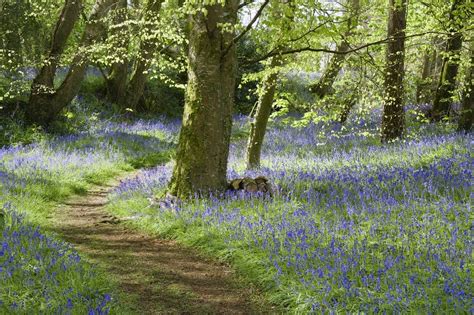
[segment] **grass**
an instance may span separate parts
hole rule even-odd
[[[0,256],[0,312],[35,313],[48,311],[59,313],[82,314],[86,313],[93,314],[119,313],[128,308],[120,302],[114,284],[101,269],[85,262],[71,246],[63,242],[44,228],[50,225],[54,218],[54,207],[74,194],[83,194],[93,185],[105,184],[111,178],[139,167],[155,165],[171,157],[176,126],[169,123],[169,129],[164,128],[163,122],[157,120],[153,122],[139,121],[132,124],[104,123],[92,126],[88,132],[42,140],[28,145],[19,145],[0,149],[0,204],[7,219],[0,228],[3,232]]]
[[[113,287],[108,279],[89,264],[83,261],[77,252],[68,244],[43,233],[40,229],[24,222],[24,218],[13,211],[11,206],[6,205],[3,209],[6,220],[5,225],[0,228],[2,233],[2,240],[0,252],[0,281],[2,285],[0,289],[0,312],[5,313],[44,312],[52,312],[66,314],[104,314],[116,309],[117,305],[110,294]]]
[[[297,126],[275,124],[268,132],[262,160],[262,169],[258,172],[246,172],[243,165],[244,140],[237,129],[231,148],[229,178],[262,174],[272,179],[276,191],[272,198],[242,194],[227,194],[207,199],[198,199],[179,205],[168,204],[166,200],[150,202],[155,196],[162,196],[172,169],[172,163],[148,170],[136,178],[122,183],[111,199],[109,211],[116,215],[132,218],[130,224],[139,229],[175,239],[198,248],[203,252],[231,263],[248,280],[266,289],[270,300],[282,304],[292,313],[325,312],[428,312],[465,313],[473,309],[472,270],[473,266],[471,232],[472,213],[470,204],[473,160],[470,148],[472,135],[456,134],[451,126],[414,124],[411,120],[405,140],[382,146],[378,142],[378,116],[373,115],[352,120],[344,129],[338,124]],[[237,128],[245,128],[245,122],[236,122]]]
[[[291,118],[271,123],[266,139],[261,171],[245,172],[243,160],[247,122],[241,119],[236,121],[232,139],[228,178],[261,174],[271,179],[275,189],[273,197],[230,193],[177,205],[152,199],[163,194],[171,173],[172,163],[153,167],[172,158],[179,125],[160,121],[142,121],[126,124],[95,121],[88,130],[79,134],[48,139],[40,137],[33,144],[0,149],[0,203],[7,211],[7,223],[2,225],[3,236],[0,259],[2,285],[0,291],[2,312],[39,312],[43,309],[75,313],[125,312],[125,305],[116,294],[114,285],[100,269],[84,262],[74,250],[37,226],[46,226],[50,223],[53,207],[73,194],[84,194],[91,185],[104,183],[112,177],[135,168],[152,167],[136,178],[123,182],[112,197],[109,211],[120,217],[127,217],[134,228],[174,239],[200,249],[203,253],[231,263],[247,280],[265,289],[269,300],[282,305],[291,313],[326,312],[468,312],[473,309],[472,270],[473,266],[471,232],[472,213],[470,204],[473,160],[470,148],[473,136],[456,134],[451,125],[426,125],[410,122],[405,140],[382,146],[378,144],[378,126],[380,117],[373,113],[353,118],[343,127],[336,123],[295,126]]]

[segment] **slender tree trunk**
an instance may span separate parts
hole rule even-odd
[[[323,99],[326,95],[331,94],[332,87],[339,73],[343,67],[346,58],[346,54],[334,54],[331,59],[325,71],[317,83],[310,86],[310,91],[316,95],[319,99]],[[340,44],[338,44],[336,50],[340,52],[345,52],[351,48],[347,39],[352,35],[354,28],[358,26],[358,22],[360,7],[360,0],[349,0],[348,4],[350,7],[347,30],[344,34],[344,38]]]
[[[54,79],[58,63],[65,48],[68,39],[80,14],[82,7],[82,0],[66,0],[52,35],[50,48],[48,56],[43,63],[43,65],[38,74],[34,79],[32,84],[30,97],[34,99],[36,94],[54,93]]]
[[[89,59],[87,52],[81,51],[74,57],[66,77],[58,89],[54,90],[43,91],[36,89],[32,90],[26,113],[26,118],[27,122],[45,126],[47,126],[56,118],[63,108],[67,106],[78,93],[88,65]],[[99,39],[100,35],[103,34],[103,25],[100,20],[108,11],[116,0],[97,0],[89,17],[88,22],[85,27],[81,40],[81,48],[87,48]]]
[[[247,146],[246,157],[246,165],[247,169],[255,169],[260,167],[260,159],[262,146],[269,117],[271,113],[278,75],[276,70],[265,77],[262,85],[263,93],[259,98],[253,120],[251,124],[251,128]],[[281,56],[274,56],[271,61],[270,68],[273,69],[281,64]]]
[[[474,58],[474,50],[471,51],[470,66],[466,74],[466,83],[465,88],[463,92],[461,112],[458,128],[459,131],[467,132],[471,131],[474,120]]]
[[[460,6],[464,4],[465,0],[454,0],[451,8],[450,19],[451,27],[446,49],[446,55],[443,60],[442,70],[437,89],[431,114],[431,119],[434,121],[440,121],[449,115],[452,101],[451,99],[455,90],[456,78],[458,71],[460,55],[460,51],[462,47],[463,37],[459,30],[462,26],[456,13]]]
[[[342,124],[344,124],[347,120],[352,109],[355,106],[357,99],[355,96],[355,93],[353,93],[345,102],[343,108],[339,117],[339,122]]]
[[[419,103],[424,102],[426,101],[428,92],[427,89],[431,84],[430,79],[431,75],[432,63],[432,55],[431,53],[427,51],[424,55],[423,60],[421,77],[419,83],[417,84],[416,95],[416,102]]]
[[[382,121],[382,141],[384,142],[399,138],[403,135],[405,120],[403,104],[404,91],[403,87],[404,67],[405,41],[406,16],[407,10],[407,0],[389,0],[389,7],[388,28],[387,35],[390,39],[387,46],[386,66],[384,86],[385,90],[384,105]]]
[[[114,28],[111,32],[111,35],[116,37],[114,41],[117,45],[117,52],[122,53],[122,57],[119,61],[114,63],[111,67],[109,76],[107,78],[107,97],[112,103],[119,104],[125,98],[128,78],[128,71],[129,63],[126,57],[127,56],[129,41],[128,34],[126,34],[128,27],[122,24],[127,20],[127,0],[119,0],[114,7],[116,14],[114,18]]]
[[[277,55],[271,59],[270,65],[271,73],[264,77],[262,84],[262,94],[260,94],[257,103],[257,107],[254,114],[246,150],[246,167],[248,170],[252,169],[256,169],[260,167],[260,160],[263,142],[266,131],[267,124],[271,113],[279,72],[275,68],[280,66],[283,62],[283,57]],[[286,23],[286,27],[285,31],[289,31],[291,23],[293,20],[293,15],[288,13],[284,16],[289,20]],[[292,12],[294,3],[290,0],[280,0],[280,2],[289,6]],[[276,14],[277,18],[282,18],[282,12],[278,10]],[[277,47],[279,51],[283,50],[283,47]]]
[[[179,138],[176,161],[170,186],[170,193],[181,198],[187,197],[194,193],[206,193],[225,189],[227,185],[226,177],[232,120],[232,114],[234,99],[236,59],[235,45],[233,45],[233,32],[223,30],[220,26],[224,23],[235,25],[239,0],[227,0],[223,6],[218,4],[205,6],[207,13],[198,12],[191,16],[189,22],[190,28],[188,57],[189,61],[185,108],[183,118],[183,122]]]
[[[326,69],[321,77],[318,82],[310,87],[310,91],[318,97],[318,99],[323,99],[326,95],[331,94],[332,87],[337,77],[343,66],[346,56],[345,54],[334,54],[331,59]],[[349,48],[348,43],[344,41],[337,46],[336,50],[342,52],[346,52]]]
[[[148,76],[146,72],[149,68],[153,57],[158,46],[157,40],[152,37],[149,37],[140,43],[140,49],[141,53],[135,64],[131,79],[126,90],[126,94],[121,103],[123,107],[127,107],[136,110],[139,101],[143,95]],[[159,14],[163,0],[149,0],[146,10],[145,21],[148,22],[153,20]],[[148,35],[153,31],[151,25],[147,23],[144,30]]]

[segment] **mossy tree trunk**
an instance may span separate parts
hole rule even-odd
[[[310,85],[310,91],[320,100],[324,99],[327,95],[331,94],[332,87],[339,73],[343,67],[344,62],[346,58],[346,54],[334,54],[331,58],[324,72],[321,77],[316,84]],[[345,40],[337,46],[336,50],[340,52],[344,52],[348,50],[349,46],[347,42]]]
[[[140,42],[140,55],[134,64],[134,68],[129,82],[125,90],[125,94],[119,103],[124,108],[129,108],[136,110],[139,102],[143,95],[148,77],[146,72],[149,68],[153,57],[159,44],[153,36],[146,36],[146,38]],[[145,20],[146,22],[144,31],[149,34],[153,31],[151,22],[158,16],[163,0],[149,0],[145,12]]]
[[[474,118],[474,82],[473,84],[474,76],[474,50],[471,50],[470,66],[466,74],[465,85],[461,105],[461,113],[458,128],[459,131],[467,132],[471,131]]]
[[[127,55],[129,43],[128,33],[128,27],[123,24],[127,19],[127,0],[118,0],[113,9],[114,9],[115,15],[113,19],[114,25],[110,35],[114,37],[114,43],[116,43],[117,53],[121,53],[122,56],[120,60],[112,64],[107,80],[107,99],[113,103],[117,104],[124,99],[126,91],[128,79],[128,71],[129,63],[126,57]]]
[[[344,104],[338,120],[341,124],[345,124],[351,112],[352,108],[356,105],[357,99],[356,92],[353,92],[347,99],[343,100],[344,102]]]
[[[256,109],[252,119],[251,128],[247,144],[246,153],[246,167],[248,170],[260,168],[260,162],[262,147],[269,118],[271,114],[278,78],[280,74],[280,70],[278,69],[283,63],[283,57],[280,55],[276,55],[271,59],[269,67],[271,72],[264,77],[261,83],[262,91],[259,96]],[[288,12],[293,12],[295,3],[291,0],[279,0],[280,4],[284,4],[291,9],[284,15],[280,8],[273,13],[276,15],[277,19],[285,18],[286,22],[284,24],[285,26],[282,32],[289,32],[294,18],[293,14]],[[279,45],[276,51],[283,51],[285,48]]]
[[[246,158],[246,165],[247,169],[255,169],[260,167],[260,159],[263,141],[266,131],[268,120],[270,116],[279,72],[273,69],[281,65],[281,56],[274,56],[271,61],[270,68],[274,70],[264,78],[262,85],[262,93],[259,97],[255,113],[252,120],[250,133],[247,145]]]
[[[441,121],[443,118],[448,117],[451,108],[452,98],[456,85],[456,77],[458,73],[460,55],[463,39],[462,33],[459,31],[462,26],[462,20],[457,15],[459,9],[464,4],[465,0],[454,0],[451,9],[449,22],[450,24],[450,34],[447,41],[446,50],[441,73],[431,113],[431,117],[432,121]]]
[[[68,105],[77,94],[80,88],[80,85],[85,75],[89,60],[88,52],[82,50],[87,48],[100,38],[103,33],[103,25],[100,20],[105,16],[116,0],[97,0],[88,19],[81,38],[79,51],[74,57],[66,77],[58,89],[50,88],[46,90],[37,88],[35,84],[33,85],[29,102],[26,109],[26,119],[28,123],[47,126],[57,118],[62,109]],[[54,72],[52,78],[54,81]],[[51,82],[47,83],[52,86]],[[46,76],[48,80],[51,78]]]
[[[82,7],[82,0],[66,0],[52,34],[50,48],[48,55],[44,61],[42,66],[39,72],[33,81],[31,89],[31,97],[34,101],[36,95],[51,93],[54,93],[54,79],[57,67],[63,52],[66,46],[67,41],[73,29],[75,24],[79,17]],[[33,108],[28,110],[34,110]]]
[[[430,79],[432,74],[431,73],[433,68],[432,63],[435,62],[433,54],[428,51],[426,51],[423,57],[422,69],[420,81],[418,83],[416,89],[416,103],[422,103],[427,101],[429,93],[429,88],[431,85]]]
[[[389,39],[387,47],[386,64],[384,86],[385,91],[384,100],[384,104],[382,122],[382,132],[381,136],[382,142],[393,140],[401,137],[403,133],[405,124],[405,119],[403,103],[404,91],[403,85],[404,69],[405,41],[406,16],[407,10],[407,0],[389,0],[389,11],[387,35]]]
[[[353,33],[358,24],[360,7],[360,0],[348,0],[349,9],[347,23],[347,28],[344,33],[342,41],[337,45],[336,50],[341,54],[334,54],[329,62],[327,67],[318,82],[310,86],[310,91],[317,96],[318,99],[323,99],[326,95],[331,94],[332,87],[339,73],[343,67],[346,57],[345,53],[350,47],[348,39]]]
[[[205,7],[207,14],[198,12],[190,16],[189,21],[188,81],[182,127],[180,133],[175,166],[169,188],[170,193],[180,198],[185,198],[195,193],[207,193],[211,191],[220,191],[226,188],[227,184],[226,177],[232,121],[232,114],[234,99],[236,58],[235,45],[233,45],[233,32],[220,28],[223,23],[232,25],[236,23],[239,0],[227,0],[224,5],[209,5]]]

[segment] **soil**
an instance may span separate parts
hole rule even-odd
[[[194,250],[181,245],[172,240],[160,239],[126,227],[119,219],[109,215],[104,208],[108,200],[107,195],[120,181],[116,180],[107,186],[95,187],[84,196],[76,196],[57,209],[54,229],[67,241],[75,245],[76,249],[88,260],[104,268],[111,278],[115,279],[122,291],[121,304],[127,306],[123,313],[142,314],[276,314],[277,310],[267,304],[256,289],[240,281],[229,266],[201,256]]]

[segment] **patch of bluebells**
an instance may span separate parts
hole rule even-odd
[[[303,128],[277,126],[268,131],[262,157],[263,168],[257,172],[245,171],[242,163],[245,141],[234,141],[231,147],[229,178],[262,174],[272,179],[275,192],[272,198],[241,193],[229,193],[204,200],[195,200],[172,209],[161,206],[155,206],[154,218],[161,225],[182,223],[190,235],[205,234],[222,239],[231,252],[240,251],[251,257],[252,253],[265,258],[255,262],[271,274],[273,285],[290,300],[291,307],[306,312],[427,312],[467,313],[474,311],[473,274],[473,236],[471,203],[474,160],[470,149],[474,140],[471,135],[441,132],[436,126],[418,129],[419,135],[407,136],[408,140],[383,146],[374,143],[376,129],[371,129],[373,118],[369,117],[363,124],[359,118],[343,129],[336,123],[321,125],[311,124]],[[140,177],[122,183],[112,200],[111,208],[141,196],[150,197],[165,189],[172,164],[145,171]]]
[[[63,136],[34,144],[0,148],[0,206],[6,203],[13,205],[31,218],[38,217],[43,218],[51,208],[50,200],[58,200],[76,187],[83,187],[89,180],[108,172],[113,174],[124,168],[129,168],[132,161],[172,148],[179,124],[162,120],[146,121],[142,120],[131,123],[122,123],[95,121],[89,125],[90,129],[71,135]],[[17,311],[23,313],[51,312],[56,313],[107,314],[111,304],[111,298],[103,289],[109,287],[109,282],[102,279],[89,267],[69,245],[43,234],[40,230],[28,224],[15,211],[8,211],[11,224],[3,232],[0,242],[2,251],[0,257],[0,313]]]
[[[135,192],[149,196],[153,196],[155,192],[161,191],[167,184],[171,176],[171,172],[172,168],[170,164],[165,164],[152,168],[143,170],[134,178],[122,181],[114,190],[113,194],[119,195],[123,198],[132,198]]]
[[[21,146],[0,148],[0,193],[4,196],[11,196],[5,200],[17,202],[22,200],[26,202],[16,204],[28,212],[28,201],[38,197],[39,194],[41,198],[55,191],[51,186],[62,188],[73,185],[77,182],[105,171],[116,172],[131,162],[145,158],[151,154],[168,150],[173,147],[173,143],[178,124],[174,123],[167,124],[159,120],[154,121],[138,121],[134,123],[121,123],[103,122],[95,128],[79,134],[63,136],[40,143]]]
[[[78,254],[69,244],[45,234],[37,227],[27,224],[22,215],[19,215],[7,202],[2,210],[6,217],[6,224],[1,231],[0,248],[0,312],[13,313],[46,313],[71,314],[75,313],[108,314],[111,308],[112,302],[111,296],[106,292],[107,286],[87,263],[83,262]]]

